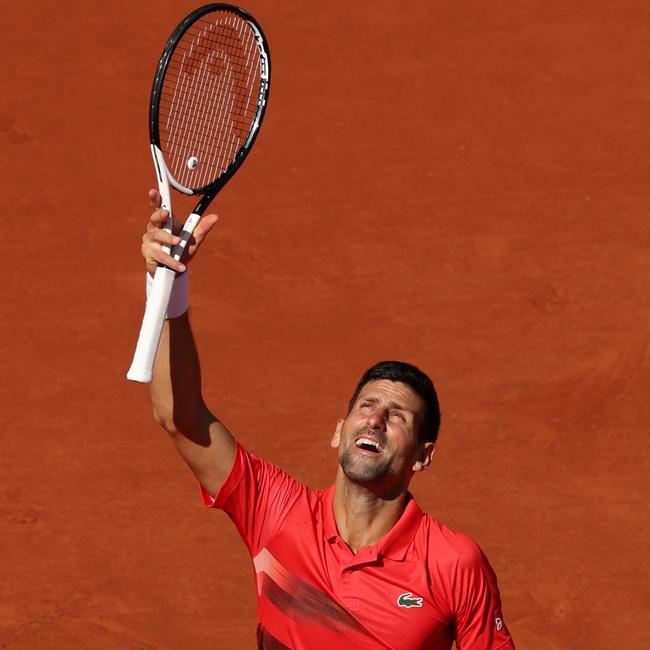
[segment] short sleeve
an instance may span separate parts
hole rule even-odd
[[[464,536],[464,541],[455,569],[455,573],[452,585],[456,623],[456,643],[459,650],[487,650],[514,649],[514,644],[504,621],[496,576],[486,557],[476,543],[468,537]]]
[[[251,555],[255,556],[273,535],[277,533],[289,512],[300,496],[307,488],[278,467],[259,458],[238,444],[235,461],[230,473],[214,498],[201,486],[201,494],[204,505],[224,510],[234,522]]]

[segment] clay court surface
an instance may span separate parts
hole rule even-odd
[[[646,2],[329,2],[250,0],[245,6],[263,24],[272,51],[272,85],[268,115],[251,156],[213,205],[223,218],[193,267],[192,318],[202,357],[206,400],[244,444],[316,488],[330,484],[337,464],[328,439],[362,370],[380,358],[411,360],[433,375],[443,407],[443,427],[433,466],[412,484],[421,505],[443,523],[471,534],[482,545],[498,574],[506,619],[519,650],[650,648],[650,598],[648,481],[650,257],[650,10]],[[5,230],[1,326],[3,442],[0,457],[0,649],[202,649],[255,647],[255,594],[250,561],[226,515],[203,510],[195,482],[150,414],[147,389],[125,380],[142,314],[144,283],[139,245],[148,210],[146,192],[155,182],[148,149],[147,108],[151,79],[164,41],[178,21],[197,5],[183,2],[30,3],[3,8],[0,150]]]

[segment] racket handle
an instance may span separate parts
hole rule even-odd
[[[152,379],[154,362],[166,314],[175,277],[175,271],[163,266],[157,268],[147,303],[135,352],[131,366],[127,374],[127,380],[143,383],[150,383]]]

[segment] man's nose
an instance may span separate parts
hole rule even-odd
[[[376,429],[385,430],[385,426],[387,418],[387,410],[378,408],[372,412],[368,418],[367,422],[369,429]]]

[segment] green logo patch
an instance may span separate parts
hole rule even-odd
[[[423,599],[420,597],[414,596],[411,592],[407,592],[402,594],[398,597],[397,602],[398,606],[407,608],[416,607],[421,608],[423,605]]]

